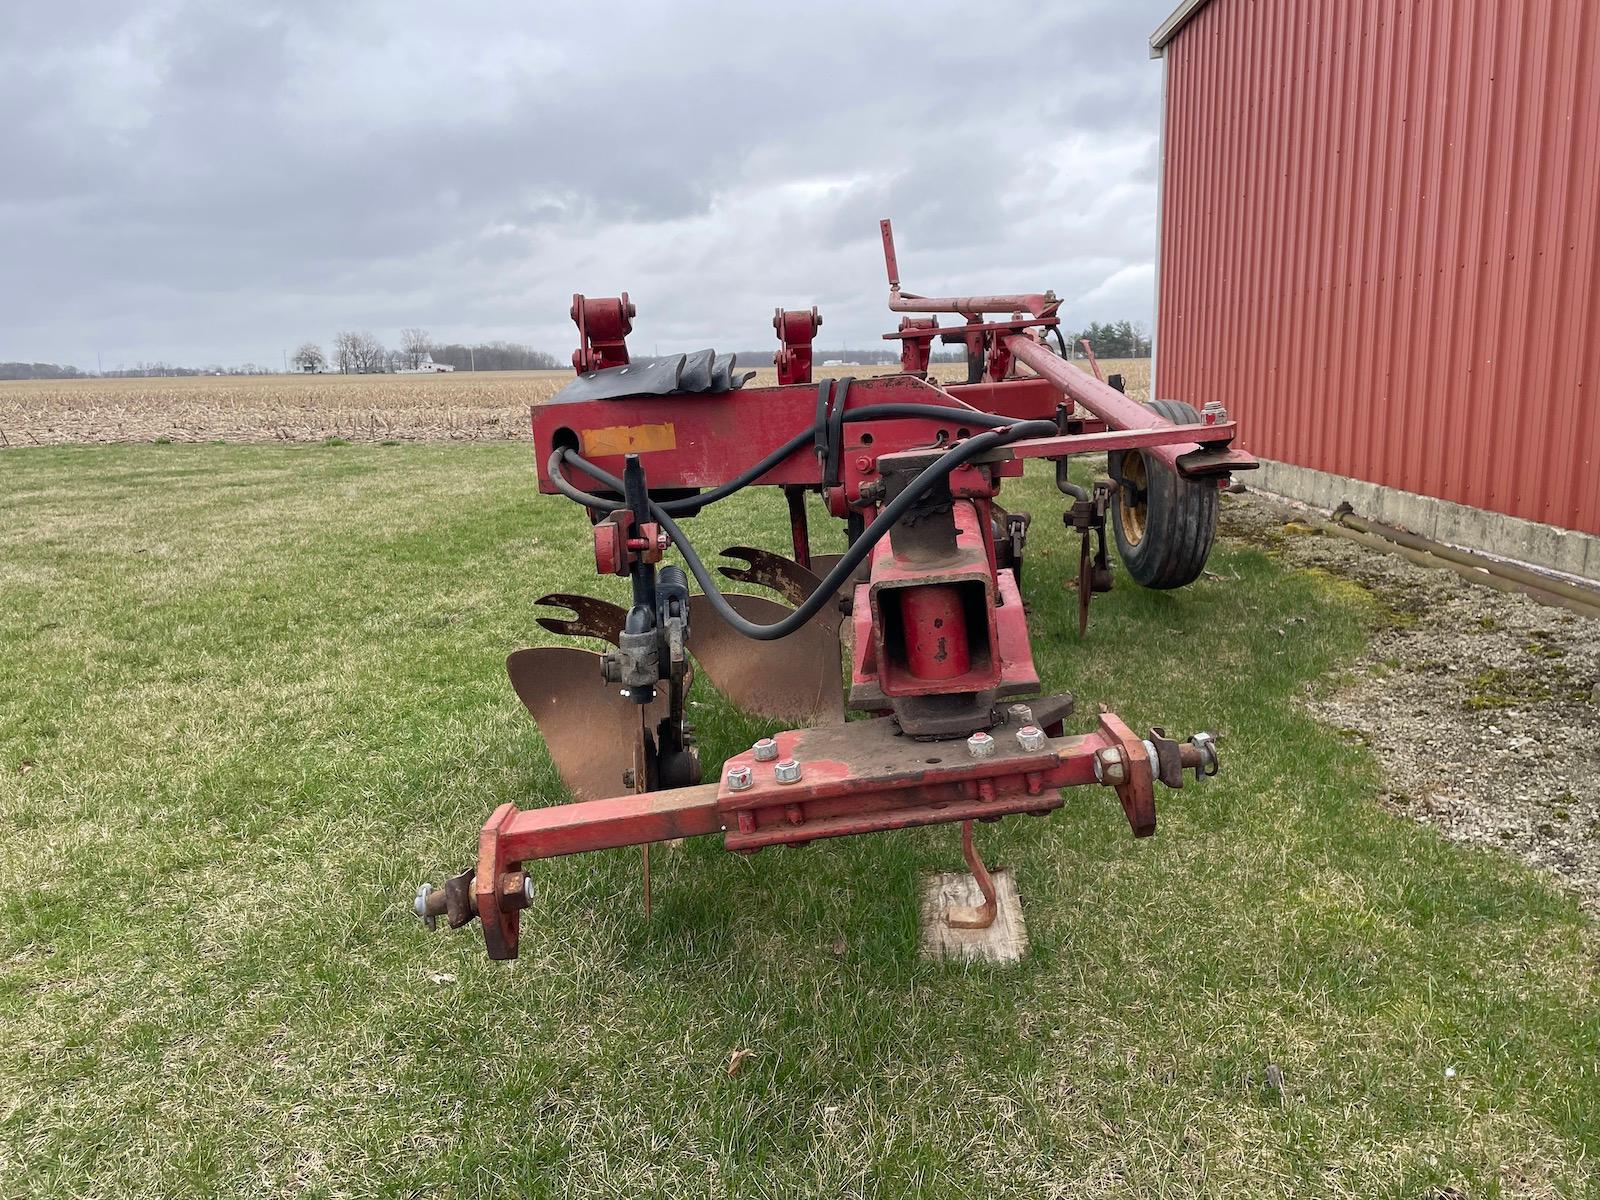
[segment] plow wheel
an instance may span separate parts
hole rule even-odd
[[[1185,586],[1200,577],[1214,539],[1217,519],[1217,488],[1212,480],[1187,480],[1158,459],[1137,449],[1108,454],[1109,472],[1120,487],[1111,514],[1117,550],[1134,581],[1148,588],[1167,589]],[[1200,423],[1200,415],[1187,403],[1170,400],[1150,401],[1147,406],[1174,423]]]
[[[807,724],[844,720],[842,669],[837,616],[829,626],[822,613],[789,636],[775,641],[755,641],[745,637],[723,621],[704,594],[690,597],[690,652],[713,683],[735,706],[771,719]],[[760,624],[774,624],[792,610],[762,597],[729,594],[724,598],[741,617]]]

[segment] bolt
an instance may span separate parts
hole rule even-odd
[[[1123,754],[1119,747],[1106,747],[1096,752],[1094,760],[1094,772],[1096,780],[1101,783],[1113,786],[1121,785],[1126,779],[1126,769]]]
[[[729,769],[726,778],[728,788],[732,791],[741,791],[749,789],[753,782],[753,772],[749,766],[737,766]]]
[[[860,471],[864,472],[868,471],[872,468],[873,462],[872,457],[865,455],[860,455],[855,461],[856,468]]]
[[[1021,748],[1025,751],[1033,752],[1043,748],[1046,740],[1044,732],[1032,724],[1025,724],[1017,731],[1016,738]]]
[[[1010,706],[1008,712],[1012,721],[1020,726],[1032,725],[1034,720],[1032,711],[1029,705],[1022,703],[1017,703]]]
[[[773,769],[776,780],[780,783],[792,783],[797,782],[801,779],[802,771],[800,763],[792,758],[778,762]]]
[[[1228,418],[1227,410],[1221,402],[1213,400],[1205,403],[1202,409],[1202,417],[1205,424],[1215,424],[1219,422],[1225,422]]]
[[[968,752],[971,757],[977,759],[989,758],[994,756],[996,749],[995,739],[988,732],[979,731],[970,736],[966,742]]]
[[[533,900],[534,890],[531,877],[525,874],[523,884],[523,896],[526,904],[531,904]]]
[[[754,758],[758,761],[771,761],[776,759],[780,753],[776,741],[770,737],[757,740],[753,745],[752,749]]]
[[[636,775],[633,768],[626,768],[623,772],[622,779],[624,787],[631,790],[636,786]]]
[[[423,883],[418,888],[414,902],[413,911],[429,930],[435,930],[437,926],[437,918],[426,910],[429,897],[434,890],[431,884]]]

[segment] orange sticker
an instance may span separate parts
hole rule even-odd
[[[676,449],[675,426],[671,423],[619,426],[587,430],[580,433],[580,446],[584,455],[590,458]]]

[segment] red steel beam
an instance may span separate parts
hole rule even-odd
[[[1015,358],[1058,387],[1068,398],[1119,430],[1169,429],[1173,423],[1106,384],[1072,366],[1031,337],[1019,334],[1004,338],[1005,344]],[[1154,443],[1149,447],[1153,455],[1176,470],[1178,457],[1199,448],[1193,441],[1168,444]]]
[[[1233,421],[1222,421],[1211,425],[1199,424],[1178,425],[1167,423],[1162,428],[1128,429],[1115,429],[1102,432],[1029,439],[1013,443],[1006,448],[1017,458],[1054,458],[1067,455],[1131,449],[1145,449],[1173,444],[1194,449],[1194,443],[1202,438],[1207,442],[1229,442],[1237,431]]]

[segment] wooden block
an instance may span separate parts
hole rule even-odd
[[[993,873],[998,909],[995,922],[986,929],[966,929],[950,927],[944,920],[944,910],[951,906],[978,906],[984,899],[971,875],[963,873],[943,873],[930,877],[925,886],[921,908],[922,956],[932,959],[968,962],[1016,963],[1027,951],[1027,934],[1015,881],[1010,871],[1003,870]]]

